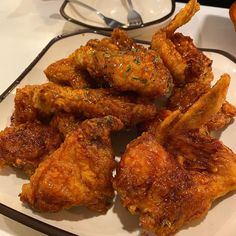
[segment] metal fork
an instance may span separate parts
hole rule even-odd
[[[111,18],[107,17],[100,12],[94,8],[78,0],[70,0],[70,1],[80,5],[90,10],[95,12],[106,24],[107,25],[111,28],[118,28],[123,26],[126,25],[122,23]]]
[[[131,0],[127,0],[128,4],[128,14],[127,18],[130,26],[135,26],[142,25],[143,23],[141,16],[138,12],[134,10],[133,5]]]

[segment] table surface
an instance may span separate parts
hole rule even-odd
[[[33,60],[51,39],[58,35],[71,32],[80,29],[81,27],[69,22],[60,16],[59,9],[63,1],[63,0],[9,0],[5,1],[0,1],[0,26],[1,30],[0,45],[1,56],[0,67],[1,78],[0,81],[0,94],[6,90],[7,88],[22,72]],[[42,236],[43,234],[14,221],[0,214],[0,236],[7,236],[14,235],[19,236]],[[216,16],[220,14],[220,15],[228,19],[228,9],[211,8],[205,7],[205,8],[195,21],[196,24],[206,16],[208,10],[211,9],[211,14]],[[183,32],[187,34],[192,31],[191,27],[185,26],[183,28]],[[177,10],[184,5],[178,2],[176,9]],[[202,44],[199,46],[206,46],[203,42],[199,41],[197,43]],[[194,38],[197,35],[190,35]]]

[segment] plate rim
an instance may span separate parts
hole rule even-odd
[[[23,213],[0,202],[0,213],[8,217],[29,227],[45,234],[61,236],[75,236],[79,234],[74,234],[37,219]],[[60,40],[65,39],[65,38],[82,34],[91,33],[106,36],[111,36],[111,33],[106,31],[96,31],[89,29],[80,30],[72,33],[67,34],[59,35],[50,40],[47,45],[46,45],[32,62],[26,68],[17,78],[0,96],[0,104],[10,93],[24,78],[33,68],[37,63],[44,55],[52,45]],[[218,53],[226,57],[235,63],[236,63],[236,57],[225,51],[217,49],[203,48],[198,48],[203,51]],[[136,42],[146,44],[150,44],[150,42],[141,40],[135,40]]]
[[[62,17],[68,21],[88,28],[99,30],[112,31],[113,29],[114,28],[106,27],[101,27],[87,24],[75,19],[68,15],[65,11],[67,4],[69,4],[70,0],[64,0],[63,4],[61,6],[59,11]],[[142,24],[141,26],[129,26],[125,28],[120,27],[124,30],[132,30],[142,28],[144,28],[151,25],[161,23],[163,22],[173,15],[175,11],[176,7],[176,2],[175,0],[171,0],[171,8],[169,13],[168,13],[164,16],[156,20],[147,22]]]

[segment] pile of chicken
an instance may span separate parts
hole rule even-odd
[[[171,235],[178,231],[182,226],[195,219],[203,218],[207,213],[213,201],[231,191],[236,189],[236,155],[221,142],[211,136],[211,132],[224,127],[231,122],[236,113],[236,108],[225,100],[230,80],[229,75],[224,74],[212,88],[211,85],[213,75],[211,66],[212,61],[196,48],[190,38],[175,32],[177,28],[188,22],[199,9],[199,5],[196,0],[191,0],[186,5],[167,26],[153,35],[150,49],[137,44],[127,36],[127,33],[119,29],[113,31],[111,38],[89,40],[86,45],[79,48],[68,57],[52,64],[44,71],[50,82],[40,85],[30,85],[16,90],[15,107],[10,126],[0,133],[0,158],[2,166],[7,165],[21,169],[30,177],[30,182],[23,185],[20,199],[35,210],[42,212],[55,212],[75,206],[82,205],[104,214],[111,207],[115,189],[122,200],[123,206],[127,208],[131,214],[138,214],[141,226],[160,236]],[[110,132],[136,126],[144,132],[128,144],[120,162],[116,164],[110,137]],[[155,101],[164,96],[168,98],[164,107],[157,106]],[[116,176],[111,175],[116,167]]]

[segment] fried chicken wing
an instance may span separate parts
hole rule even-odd
[[[110,132],[121,129],[123,126],[120,120],[111,116],[93,119],[82,122],[76,130],[67,135],[65,140],[61,147],[51,155],[48,159],[41,163],[35,173],[31,178],[29,183],[23,185],[20,199],[31,206],[35,210],[43,212],[55,212],[65,208],[67,209],[73,206],[82,205],[99,212],[104,213],[108,210],[111,204],[114,194],[111,181],[112,176],[112,172],[115,166],[115,162],[110,139]]]
[[[36,85],[28,85],[23,88],[18,89],[17,88],[14,102],[15,102],[14,112],[11,119],[12,119],[12,124],[19,124],[27,122],[32,122],[36,120],[38,120],[38,114],[37,109],[34,108],[32,100],[33,95],[35,91]]]
[[[109,83],[111,87],[121,91],[133,91],[145,96],[156,97],[162,96],[169,92],[172,83],[172,79],[168,69],[163,64],[159,56],[156,52],[151,50],[145,51],[110,51],[98,50],[88,46],[81,46],[75,53],[75,57],[77,65],[80,68],[88,71],[92,77],[102,77]]]
[[[32,175],[39,164],[45,157],[55,151],[60,145],[62,141],[62,138],[59,132],[52,128],[48,126],[43,125],[37,122],[32,123],[28,123],[17,125],[18,126],[9,127],[4,130],[0,132],[0,157],[1,163],[21,169],[28,175]]]
[[[207,213],[211,206],[213,201],[231,191],[236,189],[236,155],[219,141],[209,136],[199,132],[200,127],[210,120],[211,116],[219,111],[225,99],[227,88],[229,84],[229,76],[223,75],[216,85],[203,96],[184,114],[180,116],[180,112],[165,112],[160,115],[160,120],[156,122],[155,130],[143,133],[140,137],[130,143],[121,159],[113,182],[113,186],[120,196],[123,204],[132,214],[138,214],[142,226],[160,236],[174,235],[182,226],[194,220],[203,218]],[[212,104],[208,102],[211,100]]]
[[[157,235],[164,236],[171,235],[180,229],[183,225],[196,219],[202,218],[206,215],[214,200],[228,192],[236,189],[236,155],[217,140],[207,137],[200,139],[199,135],[183,137],[173,139],[174,151],[167,148],[168,152],[161,146],[153,135],[145,132],[141,137],[130,143],[120,163],[114,182],[114,187],[118,192],[121,197],[123,204],[131,213],[140,215],[140,222],[143,227],[153,232]],[[193,159],[187,158],[182,165],[177,161],[177,157],[188,156],[190,152]]]
[[[86,89],[74,90],[69,87],[62,87],[58,85],[51,83],[40,85],[37,88],[33,98],[34,107],[41,112],[49,115],[56,112],[63,111],[76,114],[81,113],[86,117],[91,118],[95,117],[99,117],[107,115],[112,115],[118,117],[125,125],[129,126],[134,125],[140,122],[151,118],[155,116],[156,112],[156,106],[152,103],[146,100],[144,100],[135,96],[122,95],[109,89]]]
[[[155,33],[152,39],[151,46],[152,49],[157,51],[162,59],[164,63],[170,71],[173,76],[174,82],[180,84],[184,83],[189,79],[186,75],[186,71],[188,70],[188,66],[186,60],[182,56],[178,50],[176,50],[175,44],[171,41],[171,37],[174,33],[176,29],[188,22],[196,12],[200,9],[200,5],[197,2],[197,0],[190,0],[185,6],[166,27],[162,29]]]
[[[72,57],[65,58],[57,61],[49,65],[44,71],[45,74],[49,81],[50,81],[63,85],[69,85],[74,88],[77,89],[83,88],[87,88],[91,87],[91,79],[88,73],[88,72],[80,70],[76,67],[76,64],[73,57],[71,56]]]
[[[152,43],[152,49],[157,50],[163,60],[164,63],[173,75],[174,85],[171,95],[168,100],[167,109],[174,110],[179,109],[184,112],[191,107],[196,100],[210,89],[213,78],[212,67],[212,61],[195,47],[191,38],[183,35],[180,33],[174,33],[177,28],[188,22],[191,18],[199,9],[199,5],[196,0],[190,0],[186,5],[176,16],[170,23],[169,25],[159,31],[153,36]],[[230,123],[235,115],[235,107],[230,104],[227,109],[223,109],[228,105],[224,105],[219,113],[215,115],[206,127],[208,127],[209,132],[221,128]],[[217,119],[220,122],[214,123]]]
[[[176,49],[180,54],[185,61],[186,61],[187,65],[185,72],[186,78],[188,78],[187,82],[181,85],[176,84],[172,92],[168,102],[168,108],[172,110],[179,109],[183,111],[186,111],[201,95],[205,93],[210,89],[213,78],[212,67],[212,61],[200,51],[195,47],[191,38],[183,35],[179,33],[175,33],[171,38],[171,39],[174,44]]]

